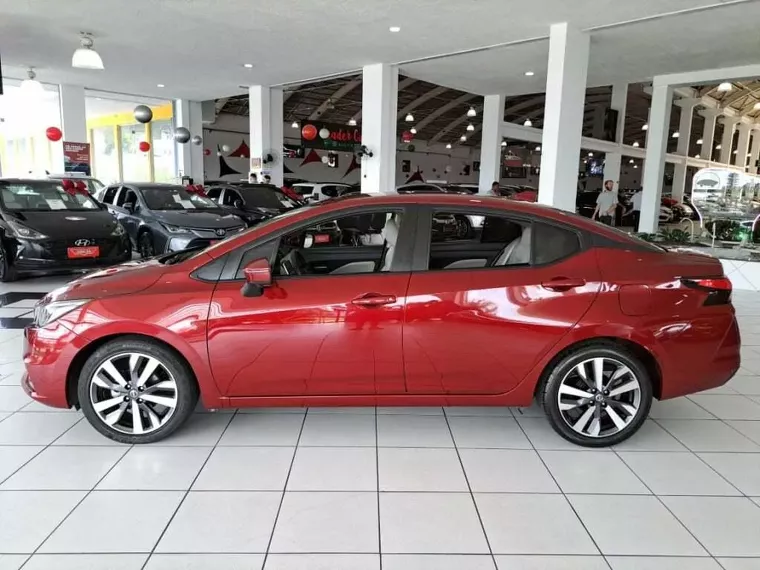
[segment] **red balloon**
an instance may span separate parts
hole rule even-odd
[[[203,153],[205,156],[209,156],[211,153],[210,149],[206,148],[207,149],[204,149]]]
[[[311,124],[306,124],[302,129],[302,136],[305,140],[310,141],[314,140],[317,136],[318,132],[315,126]]]
[[[407,143],[411,142],[413,140],[414,136],[410,131],[404,131],[401,136],[402,142]]]
[[[148,152],[150,150],[151,146],[149,142],[145,141],[141,141],[138,146],[140,151],[144,152]]]
[[[60,141],[63,135],[61,130],[57,127],[52,127],[46,128],[46,136],[50,141],[55,142]]]

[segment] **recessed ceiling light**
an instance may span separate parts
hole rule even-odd
[[[524,75],[527,76],[533,76],[536,74],[532,71],[525,71]]]
[[[254,67],[254,65],[250,63],[247,63],[243,64],[244,69],[245,68],[250,69]]]
[[[632,145],[634,147],[639,147],[640,145],[638,141],[634,141]]]
[[[164,88],[165,86],[165,85],[160,83],[156,85],[158,86],[156,87],[160,88]]]
[[[357,121],[353,118],[351,118],[350,120],[349,118],[348,125],[351,126],[355,126],[357,125]]]
[[[701,138],[696,141],[696,144],[701,145],[703,144],[703,139]]]
[[[446,146],[447,149],[451,149],[452,147],[451,143],[448,143]]]
[[[673,139],[674,138],[678,138],[680,137],[680,133],[677,131],[671,135]]]
[[[641,130],[645,130],[644,131],[648,130],[649,127],[648,124],[644,124],[641,128]]]
[[[298,129],[299,127],[299,123],[297,121],[293,121],[293,124],[292,122],[291,126],[293,129]]]
[[[392,33],[397,33],[401,31],[401,28],[398,26],[391,26],[388,30]]]
[[[733,86],[730,82],[723,82],[722,84],[721,82],[717,88],[718,91],[723,92],[728,92],[732,90]]]
[[[410,113],[408,113],[405,118],[405,121],[408,122],[413,122],[414,120],[414,116]]]
[[[477,112],[475,108],[474,107],[470,107],[467,113],[467,116],[470,117],[475,117],[477,114]]]
[[[532,127],[532,122],[529,118],[525,120],[523,124],[527,127]]]
[[[475,129],[475,128],[470,122],[466,128],[467,131],[470,132],[474,131]]]

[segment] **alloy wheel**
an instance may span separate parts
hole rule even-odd
[[[90,399],[94,410],[100,420],[113,429],[125,434],[136,435],[148,434],[162,427],[172,416],[178,404],[177,383],[167,367],[156,358],[144,353],[131,352],[118,354],[109,358],[99,366],[90,381]]]
[[[560,413],[565,423],[580,435],[595,438],[607,437],[618,433],[627,427],[637,415],[641,406],[641,384],[635,373],[627,366],[616,359],[605,357],[597,357],[582,361],[570,370],[561,381],[557,396]]]
[[[150,234],[144,233],[140,238],[140,251],[141,257],[145,258],[149,258],[154,256],[154,250],[152,240]]]

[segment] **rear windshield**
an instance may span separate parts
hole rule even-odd
[[[217,209],[220,207],[213,200],[195,193],[191,193],[181,186],[139,186],[149,210],[172,210]]]
[[[277,189],[269,187],[245,186],[239,186],[238,189],[244,199],[247,206],[250,207],[269,208],[273,209],[292,208],[298,206],[298,203],[288,197],[282,192]]]
[[[58,210],[75,211],[99,210],[101,206],[88,195],[76,192],[68,193],[63,187],[60,181],[28,181],[18,182],[0,181],[0,200],[5,209],[12,211],[54,211]]]

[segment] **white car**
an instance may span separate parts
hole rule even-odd
[[[661,205],[659,213],[659,223],[668,223],[673,221],[674,215],[672,209]]]
[[[317,202],[325,199],[337,197],[352,191],[354,187],[348,184],[336,183],[309,183],[306,182],[293,184],[292,190],[300,195],[307,202]]]

